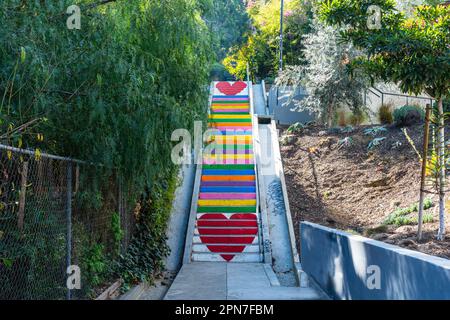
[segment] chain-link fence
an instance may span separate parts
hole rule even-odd
[[[107,272],[119,254],[125,251],[130,240],[134,224],[133,209],[126,201],[127,197],[114,173],[100,182],[93,178],[93,170],[98,170],[95,166],[75,160],[8,147],[0,145],[0,299],[46,299],[89,298],[96,293],[95,289],[108,283]],[[67,268],[72,265],[79,266],[81,273],[81,290],[69,290],[66,284],[68,276]]]

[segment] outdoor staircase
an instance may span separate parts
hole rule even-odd
[[[244,82],[215,82],[208,122],[208,127],[216,131],[204,149],[202,168],[197,204],[195,227],[190,260],[198,262],[262,262],[262,256],[260,238],[260,217],[258,213],[257,178],[255,172],[255,161],[253,151],[253,129],[249,89],[248,84]]]
[[[270,164],[266,173],[262,173],[260,165],[261,150],[273,150],[273,139],[277,138],[275,132],[262,139],[259,129],[261,125],[254,115],[253,84],[241,82],[215,82],[211,88],[210,104],[207,139],[203,151],[201,164],[197,165],[183,257],[183,264],[170,288],[163,299],[168,300],[305,300],[326,298],[320,291],[311,286],[299,263],[293,265],[297,261],[296,252],[292,247],[293,234],[282,217],[287,216],[287,211],[280,215],[280,208],[276,210],[266,198],[267,186],[272,180],[277,179],[276,168],[280,166],[273,155],[269,155]],[[257,106],[264,111],[265,104]]]

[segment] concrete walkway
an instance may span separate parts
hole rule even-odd
[[[166,295],[164,300],[315,300],[324,298],[320,293],[313,288],[287,287],[282,287],[278,281],[270,266],[262,263],[240,263],[192,262],[183,266]]]

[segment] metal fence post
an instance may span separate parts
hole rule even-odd
[[[66,203],[67,237],[67,246],[66,265],[68,269],[71,264],[72,239],[72,163],[69,161],[67,164],[67,190],[66,198],[67,202]],[[71,300],[71,292],[70,288],[67,288],[67,300]]]

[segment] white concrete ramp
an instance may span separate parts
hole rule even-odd
[[[195,262],[184,265],[163,300],[315,300],[324,298],[319,292],[312,288],[288,287],[281,287],[277,279],[270,266],[260,263],[243,263],[235,264],[231,263],[203,262]]]

